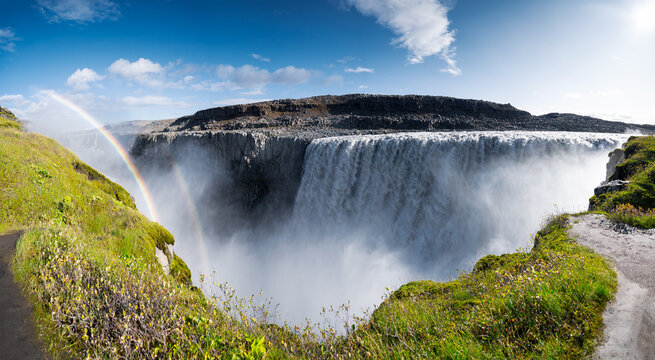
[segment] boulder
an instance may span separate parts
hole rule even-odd
[[[599,186],[594,189],[594,193],[596,197],[597,196],[604,194],[623,190],[626,186],[626,185],[630,183],[629,181],[619,180],[613,180],[615,181],[608,182]]]

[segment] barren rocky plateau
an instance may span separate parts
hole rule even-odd
[[[162,121],[135,121],[109,126],[110,130],[118,135],[133,135],[138,134],[231,131],[244,131],[269,135],[314,138],[329,136],[395,132],[406,131],[481,131],[492,130],[565,131],[614,133],[632,132],[655,133],[655,125],[639,125],[565,113],[553,113],[536,116],[507,104],[500,104],[486,101],[437,96],[403,95],[378,95],[352,94],[337,96],[328,95],[296,99],[284,99],[248,104],[219,107],[199,111],[192,115]]]

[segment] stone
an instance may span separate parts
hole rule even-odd
[[[594,189],[594,194],[597,196],[604,194],[623,190],[630,181],[619,180],[615,180],[606,183],[599,186]]]

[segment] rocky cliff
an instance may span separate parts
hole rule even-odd
[[[137,134],[131,149],[132,154],[141,168],[151,174],[158,174],[176,164],[203,163],[207,173],[219,168],[228,176],[212,175],[218,180],[206,190],[208,198],[221,197],[236,205],[236,210],[246,210],[257,220],[262,213],[286,214],[291,207],[302,175],[305,150],[313,139],[342,135],[380,134],[407,131],[498,130],[573,131],[619,133],[638,130],[644,132],[655,131],[655,126],[626,124],[570,114],[552,114],[536,116],[507,104],[500,104],[484,101],[431,96],[344,95],[278,100],[252,104],[228,106],[199,111],[193,115],[154,123],[133,122],[110,130],[118,135]],[[224,178],[233,179],[227,183]]]
[[[180,118],[169,124],[163,131],[172,132],[187,131],[285,128],[287,130],[311,129],[320,131],[369,130],[422,131],[455,130],[533,130],[556,131],[623,132],[632,129],[638,129],[642,131],[655,131],[655,126],[642,126],[604,120],[572,114],[551,114],[536,116],[507,104],[500,104],[486,101],[434,96],[400,95],[373,95],[355,94],[339,96],[321,96],[299,99],[287,99],[240,105],[227,106],[199,111],[193,115]]]

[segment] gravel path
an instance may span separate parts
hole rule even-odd
[[[611,259],[614,264],[618,277],[618,288],[615,299],[609,304],[603,315],[605,327],[603,343],[599,347],[594,355],[594,359],[642,359],[655,360],[655,229],[646,231],[613,222],[601,215],[590,214],[571,218],[573,225],[569,232],[578,242]]]
[[[33,360],[48,359],[37,339],[32,320],[32,307],[30,302],[23,296],[19,287],[14,281],[13,273],[10,268],[12,256],[15,250],[15,244],[21,234],[15,233],[7,235],[0,236],[0,358],[6,360]]]

